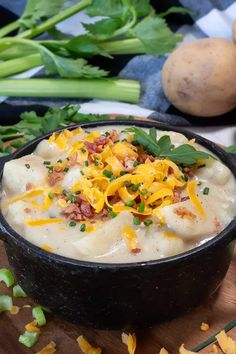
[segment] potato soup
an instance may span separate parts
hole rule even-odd
[[[220,233],[234,219],[236,207],[236,185],[234,176],[228,168],[205,149],[179,133],[123,126],[104,126],[99,128],[86,130],[78,129],[53,134],[50,138],[39,143],[34,153],[6,163],[3,175],[1,208],[4,216],[13,229],[28,241],[49,252],[80,260],[108,263],[126,263],[153,260],[178,254],[200,245]]]

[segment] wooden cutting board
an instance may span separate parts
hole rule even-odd
[[[210,298],[201,306],[197,308],[190,313],[171,321],[157,325],[152,328],[140,330],[136,332],[137,338],[137,349],[135,354],[159,354],[160,349],[164,346],[172,354],[178,353],[178,347],[185,342],[186,348],[191,349],[212,335],[230,321],[236,318],[236,250],[232,263],[225,279],[219,291]],[[55,341],[57,345],[57,349],[56,354],[81,354],[76,341],[77,337],[82,334],[94,345],[102,348],[102,354],[127,354],[127,349],[121,341],[121,331],[100,331],[74,325],[51,315],[47,315],[47,324],[43,329],[38,342],[31,350],[18,343],[18,336],[23,333],[25,324],[32,322],[31,308],[22,308],[18,315],[13,315],[6,313],[0,315],[0,354],[21,354],[36,353],[51,341]],[[0,268],[9,266],[3,244],[0,240]],[[15,299],[14,304],[20,306],[28,304],[33,305],[33,301],[28,298],[24,299]],[[5,294],[11,295],[11,290],[7,289],[4,284],[0,284],[0,295]],[[210,326],[209,331],[205,332],[200,331],[200,326],[202,322],[207,322]],[[228,333],[236,340],[236,327]],[[211,353],[211,346],[201,352],[206,354]],[[115,119],[116,115],[111,115],[111,119]],[[135,117],[139,120],[145,118]]]
[[[186,343],[186,348],[190,349],[203,341],[221,328],[230,321],[236,318],[236,251],[234,257],[226,277],[219,291],[210,298],[201,306],[197,308],[188,314],[171,321],[150,328],[137,331],[137,350],[135,354],[158,354],[163,345],[172,354],[178,353],[177,349],[182,343]],[[0,314],[0,354],[22,354],[35,353],[41,349],[52,340],[56,342],[58,348],[56,353],[61,354],[81,354],[75,339],[82,334],[95,346],[99,346],[103,349],[102,354],[127,354],[127,349],[121,342],[121,331],[100,331],[77,326],[62,320],[51,315],[47,315],[47,325],[43,328],[39,341],[32,349],[28,349],[17,342],[19,335],[24,332],[24,325],[32,321],[31,308],[24,308],[15,316],[8,313]],[[5,252],[3,243],[0,241],[0,268],[9,266]],[[14,303],[19,306],[26,304],[34,304],[29,298],[24,299],[15,299]],[[206,332],[200,331],[201,322],[206,322],[210,324],[210,330]],[[11,290],[7,289],[5,285],[1,283],[0,288],[0,294],[11,294]],[[236,327],[228,333],[236,340]],[[210,347],[201,352],[210,354]]]

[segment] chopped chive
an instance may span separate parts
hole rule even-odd
[[[67,197],[69,201],[73,202],[71,203],[76,203],[77,200],[75,195],[71,194],[70,193]]]
[[[31,332],[25,331],[24,334],[20,335],[18,341],[25,346],[29,348],[30,348],[36,344],[38,340],[39,336],[39,333],[33,332]]]
[[[75,227],[76,226],[76,222],[72,221],[69,223],[70,228],[71,227]]]
[[[84,148],[80,148],[80,150],[82,153],[86,153],[86,149]]]
[[[89,161],[87,159],[85,162],[85,166],[88,167],[89,165]]]
[[[208,195],[209,193],[209,188],[207,187],[205,187],[203,191],[204,196],[205,195]]]
[[[97,158],[94,159],[94,164],[95,166],[99,166],[99,162]]]
[[[200,180],[197,184],[198,186],[202,185],[202,182]]]
[[[140,194],[144,196],[145,195],[148,193],[148,190],[144,188],[144,190],[143,188],[140,192]]]
[[[186,182],[188,181],[188,177],[185,173],[184,175],[180,177]]]
[[[81,232],[85,232],[86,228],[86,224],[81,224],[80,229]]]
[[[129,207],[133,207],[135,204],[135,202],[133,201],[127,201],[129,202],[125,202],[125,205]]]
[[[5,311],[10,311],[12,309],[13,305],[12,298],[10,296],[6,295],[0,295],[0,313],[4,312]]]
[[[133,224],[136,225],[140,225],[141,221],[140,221],[139,217],[134,217],[133,220]]]
[[[141,202],[138,206],[138,212],[143,213],[145,208],[145,207],[144,203]]]
[[[103,175],[109,178],[113,177],[112,176],[112,172],[106,169],[104,170],[103,171]]]
[[[83,170],[82,172],[81,170],[80,173],[83,177],[84,173]]]
[[[139,166],[137,165],[140,165],[140,162],[136,160],[135,162],[134,160],[133,167]]]
[[[105,132],[105,136],[107,137],[111,134],[109,132]]]
[[[5,268],[1,268],[3,269],[0,269],[0,282],[4,282],[8,288],[14,284],[14,279],[13,275],[11,271]]]
[[[113,174],[109,180],[111,182],[115,180],[116,178]]]
[[[46,166],[46,168],[47,168],[49,173],[52,173],[53,171],[53,167],[51,166]]]
[[[51,162],[49,161],[44,161],[43,164],[46,165],[51,165]]]
[[[69,170],[69,168],[67,166],[66,169],[65,167],[63,171],[67,173]]]
[[[109,214],[111,218],[115,218],[117,215],[118,214],[112,211],[111,210]]]
[[[150,226],[153,222],[151,219],[147,219],[145,220],[144,221],[144,225],[146,226]]]
[[[37,306],[33,308],[32,313],[33,318],[37,321],[38,326],[44,326],[46,324],[46,320],[43,310],[41,306]]]
[[[56,163],[62,163],[62,160],[60,159],[56,161],[58,162]]]
[[[25,164],[25,167],[28,169],[30,169],[30,164]]]
[[[67,191],[64,189],[62,193],[64,196],[67,196]]]
[[[163,179],[163,182],[165,182],[168,178],[166,175]]]
[[[53,198],[54,200],[55,194],[51,192],[50,192],[48,194],[48,198],[52,200]]]
[[[81,191],[76,191],[75,194],[77,195],[81,194]]]
[[[21,287],[20,285],[15,285],[13,288],[13,296],[16,297],[27,297],[27,295]]]
[[[132,187],[134,185],[130,182],[127,182],[125,185],[127,188]]]
[[[203,165],[199,165],[198,168],[199,169],[207,166],[205,165],[207,164],[201,164]]]
[[[125,171],[121,171],[120,174],[120,176],[122,176],[128,173]]]
[[[141,185],[142,184],[135,184],[137,185],[133,185],[131,188],[131,191],[134,192],[138,191],[138,190]]]

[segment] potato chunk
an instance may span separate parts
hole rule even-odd
[[[3,188],[8,195],[15,195],[25,193],[27,189],[27,185],[31,184],[39,186],[45,185],[47,182],[47,176],[48,172],[43,164],[43,160],[41,157],[33,155],[28,155],[21,158],[7,162],[4,167],[3,176]]]
[[[122,212],[115,218],[110,220],[105,223],[96,231],[91,234],[87,234],[78,241],[74,243],[74,247],[75,246],[79,254],[83,255],[92,256],[100,256],[108,253],[115,249],[119,248],[124,242],[122,238],[122,230],[125,225],[132,226],[133,222],[133,215],[129,212]]]

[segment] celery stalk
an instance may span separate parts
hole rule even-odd
[[[17,21],[19,20],[15,21],[5,26],[0,29],[0,38],[4,37],[5,36],[13,31],[18,29],[20,25],[19,21]]]
[[[120,40],[103,42],[104,43],[99,43],[99,46],[110,54],[114,55],[131,54],[141,54],[146,52],[144,47],[142,43],[139,39],[135,38],[131,38],[131,39]]]
[[[23,38],[31,38],[37,36],[42,33],[53,27],[58,23],[70,17],[84,9],[90,5],[91,5],[92,1],[93,0],[82,0],[74,5],[67,8],[56,15],[52,17],[35,27],[31,29],[25,31],[17,35],[19,36],[16,37]]]
[[[46,97],[69,98],[92,98],[118,100],[127,102],[136,103],[139,101],[140,91],[140,85],[138,81],[130,80],[108,79],[0,79],[0,96],[21,97]]]
[[[23,72],[34,67],[36,67],[42,65],[41,57],[40,54],[34,54],[27,56],[6,61],[7,62],[1,62],[0,65],[0,77],[5,77],[13,75],[18,73]]]

